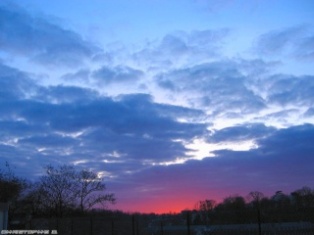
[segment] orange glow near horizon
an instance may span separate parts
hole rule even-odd
[[[132,201],[128,201],[118,200],[116,205],[112,206],[112,209],[116,210],[115,209],[123,211],[127,213],[153,213],[158,214],[175,213],[179,213],[184,210],[190,210],[194,209],[197,202],[201,200],[208,199],[209,197],[194,194],[182,193],[178,192],[177,194],[165,195],[158,198],[143,199],[137,198],[139,199]],[[218,203],[222,198],[218,195],[215,197],[210,197],[210,199],[215,199]]]
[[[128,213],[153,213],[157,214],[174,213],[179,213],[183,210],[188,209],[193,209],[193,204],[197,203],[186,200],[164,201],[163,202],[159,200],[158,201],[152,202],[145,202],[123,203],[119,204],[121,205],[114,206],[113,210],[114,209],[116,209],[121,210]]]
[[[156,194],[152,195],[142,195],[139,193],[137,197],[132,197],[133,195],[129,197],[121,197],[117,196],[117,204],[110,206],[110,210],[117,210],[122,211],[126,213],[141,213],[148,214],[152,213],[157,214],[172,214],[179,213],[185,210],[191,210],[195,209],[196,204],[200,201],[208,199],[216,201],[217,204],[221,203],[225,198],[232,196],[241,196],[245,198],[251,190],[249,188],[238,186],[236,191],[233,187],[226,188],[207,189],[206,187],[197,189],[195,188],[189,188],[189,191],[184,191],[182,188],[172,191],[169,190],[164,192],[158,196]],[[272,195],[272,189],[268,190],[264,190],[264,195],[268,196]]]

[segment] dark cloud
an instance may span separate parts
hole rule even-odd
[[[313,167],[314,161],[313,155],[314,149],[312,143],[314,139],[314,126],[310,124],[303,124],[305,125],[295,126],[283,129],[279,129],[271,132],[272,133],[265,138],[261,138],[256,141],[258,148],[247,151],[243,151],[237,152],[224,150],[215,152],[218,158],[226,158],[226,160],[237,159],[241,162],[241,159],[246,162],[250,163],[255,170],[263,172],[271,171],[272,174],[280,176],[280,174],[284,174],[285,177],[291,177],[289,171],[298,172],[294,176],[298,174],[303,177],[311,172],[309,168]],[[261,169],[257,169],[259,164]]]
[[[271,133],[275,131],[275,128],[266,126],[263,124],[253,123],[251,124],[245,124],[229,127],[216,131],[209,137],[208,141],[211,142],[232,141],[239,141],[257,139],[264,138],[271,134]]]
[[[88,102],[99,97],[99,95],[95,90],[91,90],[91,89],[72,86],[65,86],[60,85],[56,86],[51,86],[47,88],[43,87],[41,87],[37,92],[35,97],[34,95],[34,99],[44,101],[48,103],[74,103],[79,102],[83,103]]]
[[[88,89],[71,86],[56,86],[44,87],[34,84],[28,75],[6,66],[2,66],[1,88],[6,96],[0,103],[0,124],[1,130],[0,143],[4,143],[3,150],[9,156],[22,152],[27,157],[39,162],[45,159],[45,162],[75,162],[81,159],[86,159],[95,165],[112,158],[111,154],[116,152],[122,156],[119,160],[123,167],[131,170],[146,165],[145,161],[154,162],[169,161],[184,156],[188,157],[187,150],[182,142],[204,135],[207,125],[193,122],[178,122],[177,118],[196,119],[203,115],[202,111],[170,105],[155,103],[150,95],[144,94],[123,95],[113,98],[100,96],[97,92]],[[117,174],[114,167],[110,171]],[[22,158],[18,161],[26,162]],[[137,166],[133,165],[136,159]]]
[[[20,139],[17,144],[25,145],[29,145],[38,148],[46,148],[44,147],[53,148],[64,148],[68,146],[73,146],[77,140],[73,138],[55,134],[49,134],[35,135],[33,134],[32,136]]]
[[[21,99],[25,98],[29,95],[36,90],[36,84],[31,80],[27,74],[23,72],[13,68],[7,66],[0,63],[0,102],[3,101],[14,99]]]
[[[135,82],[139,80],[143,75],[143,72],[139,70],[126,66],[117,66],[112,68],[105,66],[104,66],[99,69],[93,72],[92,77],[95,79],[96,83],[103,84],[121,83],[126,82]]]
[[[77,120],[65,120],[54,127],[60,130],[67,131],[75,123],[75,127],[81,127],[81,129],[92,128],[80,136],[82,142],[86,144],[87,148],[92,145],[101,152],[109,152],[118,151],[127,155],[131,159],[143,159],[155,161],[168,160],[173,159],[179,156],[185,156],[187,149],[183,146],[181,142],[173,141],[178,139],[185,140],[203,135],[206,131],[206,125],[202,124],[184,123],[180,123],[174,120],[172,115],[167,117],[164,113],[159,114],[158,111],[164,110],[164,106],[160,110],[158,105],[151,102],[149,97],[145,95],[134,95],[132,96],[121,97],[119,101],[103,100],[79,108]],[[170,105],[167,109],[172,109]]]
[[[31,15],[23,9],[14,4],[7,1],[1,1],[0,6],[0,49],[15,54],[26,56],[34,61],[47,65],[70,66],[81,64],[86,59],[92,57],[95,52],[99,51],[99,48],[84,40],[81,36],[70,30],[66,30],[44,18]]]
[[[268,138],[260,140],[258,143],[260,147],[257,152],[262,156],[266,154],[273,156],[282,156],[282,158],[288,158],[290,157],[299,158],[300,163],[304,161],[301,156],[309,160],[309,163],[313,162],[313,157],[314,147],[312,143],[314,139],[314,126],[310,124],[305,124],[300,126],[296,126],[284,129],[280,129]]]
[[[12,142],[12,143],[19,138],[24,138],[32,136],[39,135],[48,131],[44,126],[33,124],[28,123],[24,120],[14,120],[14,118],[10,119],[12,120],[5,120],[5,119],[0,121],[0,127],[1,131],[0,136],[1,140],[5,142]]]
[[[137,165],[135,169],[142,168],[146,161],[151,162],[149,163],[156,162],[155,163],[174,160],[178,157],[182,157],[187,156],[186,153],[187,149],[179,142],[172,141],[168,139],[159,138],[155,137],[150,137],[148,134],[140,136],[131,133],[125,134],[118,134],[109,130],[96,129],[97,130],[82,136],[83,143],[87,143],[86,144],[87,149],[79,148],[83,151],[89,150],[90,146],[94,146],[98,154],[102,152],[111,153],[116,151],[122,154],[123,156],[120,160],[127,163],[131,160],[137,160]],[[170,132],[167,137],[172,134]]]

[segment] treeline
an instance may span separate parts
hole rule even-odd
[[[237,195],[225,198],[221,203],[217,203],[213,200],[204,200],[197,203],[194,213],[193,222],[195,224],[239,224],[262,223],[273,223],[288,222],[309,221],[314,222],[314,190],[308,187],[304,187],[287,194],[283,193],[282,191],[278,191],[270,197],[266,197],[260,192],[250,192],[245,198]]]
[[[37,182],[30,182],[25,179],[17,177],[12,170],[8,163],[4,169],[0,170],[0,202],[9,203],[10,208],[9,213],[10,217],[15,217],[22,214],[34,217],[59,217],[76,215],[80,215],[86,213],[92,208],[105,208],[110,203],[115,203],[115,195],[112,193],[107,193],[105,184],[103,178],[96,173],[90,170],[76,170],[73,166],[65,165],[57,167],[49,165],[45,167],[45,174],[40,177]]]

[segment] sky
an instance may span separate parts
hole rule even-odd
[[[218,202],[228,196],[237,194],[245,196],[252,191],[260,191],[269,196],[280,190],[287,194],[304,186],[314,187],[314,65],[314,0],[220,0],[91,0],[55,1],[41,0],[0,0],[0,164],[4,167],[7,160],[17,175],[36,181],[44,172],[43,166],[50,165],[73,164],[79,169],[90,169],[102,176],[109,192],[115,193],[118,202],[109,208],[132,212],[178,212],[185,209],[193,209],[198,200],[213,199]]]

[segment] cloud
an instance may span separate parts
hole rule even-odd
[[[143,65],[154,71],[158,69],[163,69],[176,67],[179,65],[193,65],[195,62],[208,61],[220,56],[220,49],[224,41],[224,38],[228,35],[229,31],[228,29],[219,29],[217,30],[197,30],[189,32],[181,31],[177,31],[166,35],[160,40],[148,43],[143,49],[138,51],[133,54],[133,59]]]
[[[259,143],[260,147],[259,152],[260,154],[279,155],[285,158],[293,157],[298,158],[296,157],[300,156],[298,161],[303,162],[302,156],[310,159],[314,151],[314,147],[311,143],[314,138],[314,126],[310,124],[303,124],[305,125],[291,127],[289,128],[279,130],[272,135],[268,138],[260,140]],[[310,162],[314,160],[308,161]]]
[[[81,103],[85,103],[98,98],[99,96],[98,92],[94,90],[86,88],[78,87],[74,86],[70,86],[56,85],[58,86],[42,87],[39,89],[34,97],[35,100],[39,100],[44,101],[48,103],[75,103],[79,102]]]
[[[276,129],[272,127],[268,127],[263,124],[254,123],[252,124],[244,124],[225,128],[221,129],[220,130],[215,132],[209,137],[208,141],[211,142],[234,141],[235,142],[245,140],[254,140],[264,138],[271,134]]]
[[[117,66],[112,68],[105,66],[104,66],[99,69],[95,71],[92,73],[92,77],[95,79],[96,83],[103,84],[121,83],[130,82],[135,82],[137,81],[144,75],[142,71],[126,66]]]
[[[236,110],[244,113],[255,112],[264,108],[265,106],[263,99],[254,93],[246,83],[248,82],[246,75],[239,70],[236,62],[230,61],[218,61],[216,62],[201,64],[190,67],[174,70],[167,73],[163,73],[156,76],[156,82],[160,87],[177,93],[186,92],[190,93],[190,96],[196,95],[195,99],[197,99],[203,103],[203,106],[207,106],[214,110],[213,112],[222,112],[224,109],[229,111]]]
[[[287,178],[285,182],[287,182],[297,175],[307,181],[308,177],[312,177],[310,169],[313,166],[314,162],[313,156],[314,148],[311,143],[314,137],[314,126],[310,124],[305,124],[303,125],[290,127],[273,131],[266,137],[258,139],[257,142],[258,148],[240,152],[222,150],[216,152],[216,156],[229,161],[238,159],[240,163],[243,160],[246,164],[251,164],[251,170],[248,165],[248,171],[252,171],[260,172],[260,177],[267,176],[267,172],[271,173],[272,176],[285,177]]]
[[[297,26],[288,28],[275,30],[261,35],[258,39],[255,46],[256,51],[263,55],[268,55],[272,56],[284,54],[282,55],[289,55],[297,59],[309,59],[309,60],[313,59],[314,47],[314,36],[313,32],[310,27],[305,25],[300,25],[302,26]]]
[[[297,107],[305,106],[306,107],[311,107],[314,103],[313,93],[314,85],[314,77],[310,75],[306,76],[280,75],[274,75],[269,77],[263,84],[268,84],[264,87],[267,87],[268,97],[269,102],[279,104],[285,106],[290,105],[294,105]]]
[[[85,40],[79,35],[71,30],[67,30],[53,23],[48,19],[31,15],[23,9],[12,3],[3,0],[0,5],[0,46],[1,50],[18,55],[22,55],[28,57],[33,61],[49,66],[53,65],[58,66],[72,66],[80,64],[86,59],[90,58],[100,49]]]
[[[55,134],[47,135],[48,134],[44,134],[42,135],[32,135],[31,137],[27,137],[20,140],[19,140],[17,144],[26,145],[27,145],[38,148],[38,149],[47,147],[50,148],[64,148],[73,145],[78,141],[73,138]]]
[[[304,115],[307,117],[310,117],[314,116],[314,108],[309,108],[305,113]]]
[[[314,59],[314,33],[310,34],[312,35],[305,36],[303,39],[302,38],[300,43],[297,47],[295,53],[296,57],[298,58],[312,60]]]
[[[118,155],[118,162],[113,162],[113,167],[109,170],[113,174],[120,174],[114,170],[122,167],[129,170],[139,169],[147,164],[150,164],[173,160],[179,157],[189,157],[185,142],[202,135],[207,132],[207,124],[195,122],[204,113],[199,110],[184,108],[178,106],[155,103],[150,95],[144,94],[122,95],[114,98],[102,96],[90,89],[71,86],[53,86],[45,87],[38,85],[34,86],[28,75],[6,66],[2,66],[2,74],[0,81],[4,84],[1,88],[8,94],[0,104],[0,125],[2,132],[0,139],[4,153],[8,156],[13,156],[20,152],[24,154],[25,158],[13,158],[9,160],[14,163],[16,159],[26,164],[27,157],[39,162],[45,161],[68,163],[86,159],[86,164],[100,164],[113,159],[112,155]],[[34,88],[29,95],[29,87]],[[177,121],[181,118],[185,119],[185,122]],[[11,83],[4,83],[7,79]],[[25,90],[23,87],[26,80],[26,84]],[[11,84],[7,88],[5,84]],[[17,87],[22,89],[11,89]]]
[[[17,69],[12,68],[5,65],[0,62],[0,102],[2,101],[3,102],[7,100],[16,99],[20,99],[25,98],[32,93],[35,88],[37,87],[33,80],[29,78],[27,74]]]
[[[80,70],[70,73],[68,73],[62,76],[61,78],[66,81],[70,83],[81,82],[79,83],[89,84],[89,78],[91,73],[90,69],[78,69]]]
[[[296,121],[300,124],[304,123],[302,117],[304,110],[313,106],[313,79],[311,75],[303,75],[297,76],[290,74],[275,74],[270,71],[276,65],[272,62],[268,63],[262,60],[228,59],[230,60],[219,60],[209,63],[198,64],[194,66],[182,67],[157,74],[153,79],[161,89],[174,97],[180,97],[181,101],[185,101],[186,105],[199,108],[207,111],[208,115],[217,122],[221,119],[228,121],[234,120],[234,122],[222,126],[226,126],[248,122],[267,122],[278,127],[283,124],[286,125],[295,125]]]

